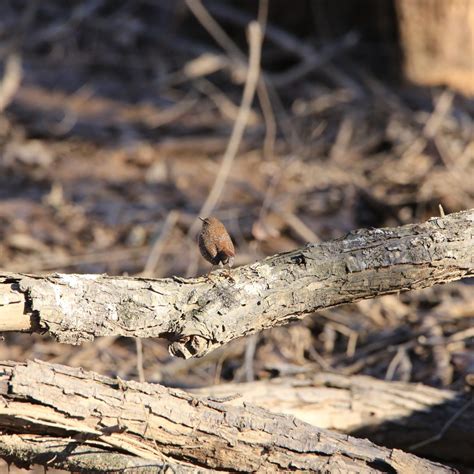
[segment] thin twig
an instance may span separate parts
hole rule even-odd
[[[299,75],[302,71],[304,74],[310,72],[319,66],[325,64],[325,68],[324,73],[335,83],[341,87],[349,89],[358,97],[362,95],[362,91],[359,85],[348,75],[340,69],[333,65],[325,62],[326,58],[321,57],[328,51],[318,52],[309,42],[303,41],[295,35],[272,24],[268,24],[265,29],[268,39],[287,53],[294,55],[302,61],[299,64],[280,75],[273,76],[274,78],[285,79],[287,73],[290,73],[290,79],[293,80],[301,77]],[[208,6],[211,12],[221,19],[231,22],[238,25],[244,25],[250,20],[249,15],[224,2],[214,2]],[[355,35],[351,34],[352,38],[356,39]],[[341,41],[345,43],[345,37]],[[282,82],[281,86],[286,85]]]
[[[163,252],[163,250],[169,234],[174,227],[179,217],[179,212],[174,210],[168,213],[162,228],[161,231],[154,242],[148,257],[143,271],[139,276],[149,277],[154,276],[156,272],[158,266],[159,260]]]
[[[254,334],[247,337],[245,353],[244,360],[245,378],[246,382],[251,382],[255,380],[254,367],[253,368],[254,363],[256,348],[259,336],[258,334]]]
[[[209,215],[215,207],[219,200],[230,172],[233,161],[236,155],[246,127],[257,85],[260,71],[260,64],[262,37],[260,26],[255,22],[251,22],[248,29],[250,46],[249,61],[249,66],[241,103],[237,119],[234,125],[231,136],[218,173],[212,188],[206,200],[200,210],[199,215],[205,217]],[[190,237],[195,235],[201,222],[197,217],[189,229],[188,236]]]
[[[227,52],[232,61],[236,62],[240,66],[239,70],[246,65],[246,58],[237,45],[227,34],[209,13],[199,0],[187,0],[187,4],[198,20],[223,50]],[[263,148],[264,155],[267,159],[272,157],[276,138],[277,129],[276,122],[267,86],[263,74],[261,74],[258,83],[257,92],[263,115],[266,130]],[[267,25],[268,9],[268,0],[260,0],[257,18],[261,29],[262,41],[265,34]]]
[[[277,132],[277,125],[264,73],[261,74],[259,79],[257,91],[265,123],[265,136],[263,146],[263,152],[264,158],[269,159],[273,158]],[[262,36],[264,37],[266,33],[268,14],[268,0],[260,0],[257,18],[262,32]]]
[[[277,206],[271,205],[272,209],[280,215],[285,221],[304,241],[309,242],[315,243],[321,240],[316,233],[305,224],[295,213],[291,212],[279,212]]]
[[[193,84],[199,91],[207,96],[217,107],[222,115],[230,120],[235,121],[237,117],[239,109],[239,106],[235,105],[233,101],[228,98],[215,84],[205,78],[201,78],[194,81]],[[250,112],[248,123],[254,125],[259,123],[260,119],[259,115],[252,110]]]
[[[385,380],[389,380],[389,381],[393,380],[396,373],[401,364],[406,361],[408,357],[407,355],[406,346],[401,345],[398,349],[395,355],[388,366],[385,376]],[[408,361],[411,367],[411,362]]]
[[[146,381],[145,378],[143,364],[143,349],[142,340],[139,338],[135,338],[136,350],[136,363],[139,380],[141,383]]]
[[[283,88],[287,87],[294,82],[300,80],[307,75],[313,72],[317,69],[328,64],[332,60],[339,55],[355,47],[359,41],[359,37],[355,32],[350,32],[338,41],[327,46],[318,53],[310,57],[285,72],[272,74],[270,77],[273,85],[277,88]]]
[[[437,441],[441,440],[444,435],[449,428],[474,402],[474,398],[471,398],[448,420],[442,428],[439,433],[425,440],[410,446],[408,450],[412,451]]]
[[[209,13],[205,7],[202,4],[200,0],[186,0],[186,4],[201,24],[211,35],[215,40],[230,56],[240,60],[241,62],[245,62],[245,57],[233,41]]]
[[[274,154],[277,132],[277,124],[270,97],[267,84],[266,83],[265,78],[262,74],[258,83],[258,95],[265,123],[265,136],[263,146],[263,156],[267,159],[271,159]]]
[[[12,53],[7,58],[5,62],[5,70],[3,78],[0,83],[0,113],[4,111],[6,107],[10,104],[18,90],[22,79],[22,68],[20,55],[16,53]]]
[[[34,20],[37,12],[39,0],[30,0],[27,4],[23,12],[17,29],[11,40],[6,42],[0,51],[0,55],[5,58],[4,76],[0,83],[0,115],[13,100],[20,86],[23,77],[22,60],[20,52],[22,44],[28,32],[30,26]]]
[[[445,90],[440,96],[436,103],[432,113],[426,122],[421,135],[412,143],[404,153],[403,157],[410,155],[415,155],[423,152],[429,140],[434,139],[445,118],[451,109],[454,95],[450,90]]]

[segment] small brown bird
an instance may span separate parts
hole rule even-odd
[[[203,223],[201,231],[199,235],[199,246],[201,254],[205,259],[213,265],[217,265],[221,266],[228,265],[230,269],[234,262],[235,252],[233,243],[223,223],[215,217],[209,217],[204,219],[200,218]]]

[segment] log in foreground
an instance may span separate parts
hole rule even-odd
[[[287,415],[275,414],[254,406],[236,407],[221,400],[195,396],[182,391],[144,383],[118,381],[83,370],[37,362],[20,363],[0,362],[0,394],[4,402],[0,412],[0,455],[10,461],[24,463],[39,461],[45,465],[85,472],[110,472],[111,467],[117,470],[134,467],[134,472],[157,472],[157,466],[169,466],[177,469],[188,468],[249,472],[305,471],[330,472],[456,472],[449,468],[397,450],[379,447],[368,441],[322,430]]]
[[[369,439],[377,444],[406,451],[413,450],[414,454],[447,462],[474,465],[474,400],[472,394],[434,388],[420,384],[379,380],[366,376],[348,376],[326,373],[318,373],[304,378],[283,378],[244,383],[231,383],[191,390],[195,395],[228,398],[231,405],[240,406],[250,403],[275,413],[289,414],[320,428],[329,429]]]
[[[430,220],[425,223],[385,229],[364,229],[352,232],[344,238],[319,244],[309,244],[303,248],[235,269],[230,280],[218,272],[213,274],[213,282],[205,278],[185,279],[177,278],[153,279],[64,274],[37,276],[0,272],[0,331],[26,330],[41,332],[47,331],[60,342],[78,344],[98,336],[116,335],[139,337],[164,337],[171,341],[170,352],[183,357],[201,356],[236,338],[264,329],[287,323],[318,310],[375,296],[430,286],[474,275],[474,209]]]

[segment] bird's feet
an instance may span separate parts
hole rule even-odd
[[[221,277],[223,277],[227,279],[233,283],[235,283],[235,279],[231,275],[229,270],[224,270],[216,272],[216,276]],[[206,280],[211,283],[215,284],[218,282],[211,276],[211,272],[209,272],[205,277]]]
[[[235,279],[232,276],[229,270],[224,270],[222,274],[222,275],[233,283],[235,283]]]
[[[211,277],[211,272],[209,272],[205,277],[206,281],[214,284],[217,282]]]

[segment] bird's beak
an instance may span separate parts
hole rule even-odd
[[[203,222],[205,222],[205,219],[201,217],[198,218]]]

